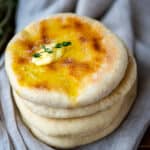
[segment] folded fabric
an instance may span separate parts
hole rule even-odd
[[[150,38],[148,38],[150,34],[149,25],[150,27],[150,21],[149,17],[150,11],[149,7],[150,5],[150,0],[142,0],[144,1],[136,0],[131,1],[129,0],[92,0],[94,1],[86,0],[50,0],[52,1],[46,0],[41,1],[39,0],[20,0],[19,3],[16,20],[16,32],[20,31],[22,28],[31,22],[49,16],[49,14],[52,14],[60,12],[74,12],[80,15],[84,15],[92,17],[100,20],[113,31],[122,38],[130,51],[131,52],[133,51],[137,59],[139,76],[138,95],[135,103],[131,111],[126,119],[120,127],[114,132],[110,135],[101,140],[91,144],[77,148],[81,150],[91,150],[95,149],[108,150],[129,150],[136,149],[143,135],[149,124],[150,120],[150,115],[149,111],[150,107],[150,95],[149,91],[150,87],[150,76],[149,78],[150,70],[150,53],[149,49],[150,45]],[[3,56],[0,59],[0,100],[1,104],[0,121],[0,149],[3,149],[10,150],[8,149],[23,150],[29,149],[34,150],[48,150],[53,149],[35,138],[24,125],[20,119],[18,112],[16,108],[13,103],[10,86],[4,69]]]

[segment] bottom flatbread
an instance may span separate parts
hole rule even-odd
[[[82,145],[90,143],[102,138],[109,134],[120,125],[121,122],[129,110],[134,100],[136,93],[134,92],[127,101],[126,100],[123,107],[120,111],[116,117],[116,119],[112,121],[110,125],[107,127],[103,129],[99,130],[95,132],[94,131],[91,133],[87,135],[83,136],[78,135],[74,136],[65,136],[61,137],[57,136],[49,136],[45,135],[37,129],[31,125],[28,124],[29,127],[34,135],[39,139],[45,143],[52,146],[60,148],[66,148],[64,149],[76,147]]]

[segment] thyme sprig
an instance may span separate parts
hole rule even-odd
[[[33,54],[32,56],[36,58],[40,57],[41,55],[41,53],[48,52],[46,53],[50,53],[49,54],[54,52],[53,49],[51,49],[45,46],[46,45],[41,45],[41,48],[45,51],[38,52]],[[55,48],[59,48],[66,47],[71,45],[71,42],[69,41],[64,41],[60,43],[58,43],[53,47]]]

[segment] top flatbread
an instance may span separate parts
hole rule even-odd
[[[111,93],[113,89],[115,89],[122,79],[126,70],[128,62],[127,52],[120,40],[102,24],[92,19],[87,18],[68,13],[58,14],[29,25],[19,33],[14,36],[7,46],[5,58],[6,70],[12,86],[16,90],[19,95],[28,100],[41,104],[57,107],[67,108],[72,107],[83,106],[94,103]],[[57,61],[44,66],[37,66],[31,62],[32,54],[43,44],[47,44],[55,42],[61,42],[63,41],[71,41],[72,45],[68,47],[63,56]]]

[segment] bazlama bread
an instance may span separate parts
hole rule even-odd
[[[7,46],[5,56],[5,67],[12,89],[13,97],[21,117],[26,126],[30,129],[34,136],[45,143],[58,148],[73,148],[82,145],[87,144],[100,139],[114,131],[125,118],[131,107],[136,97],[137,79],[137,68],[135,59],[130,52],[130,55],[127,49],[119,38],[100,22],[90,18],[69,13],[62,13],[53,15],[39,21],[34,22],[30,24],[14,36]]]

